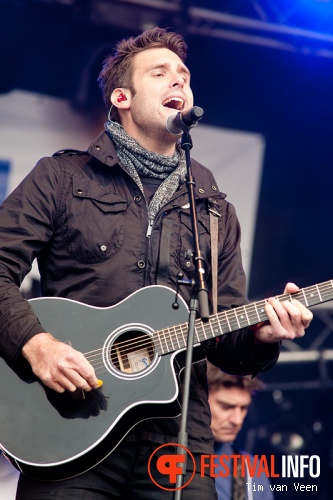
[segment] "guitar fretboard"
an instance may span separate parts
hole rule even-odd
[[[250,326],[266,321],[268,318],[266,314],[265,308],[268,298],[260,301],[252,303],[212,315],[207,322],[202,322],[200,319],[195,321],[195,325],[194,340],[195,344]],[[310,307],[333,299],[333,280],[332,280],[301,289],[295,293],[291,294],[287,293],[276,296],[279,301],[292,300],[297,300],[307,307]],[[172,326],[155,332],[155,342],[158,353],[162,355],[168,353],[185,348],[187,344],[188,322],[183,324]]]

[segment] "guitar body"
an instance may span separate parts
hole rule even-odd
[[[52,480],[63,479],[77,475],[89,469],[108,456],[135,424],[148,418],[161,417],[174,417],[180,414],[178,379],[187,344],[188,310],[184,301],[179,297],[179,309],[171,308],[175,300],[175,292],[169,288],[156,285],[139,290],[120,303],[109,308],[92,307],[69,299],[55,298],[32,299],[31,304],[43,327],[61,341],[70,343],[76,350],[81,351],[95,368],[96,374],[104,383],[99,389],[91,391],[59,394],[45,387],[32,373],[28,364],[23,363],[19,373],[15,373],[0,359],[0,448],[8,459],[21,471],[37,479]],[[195,347],[203,341],[268,320],[265,310],[266,300],[213,314],[207,322],[195,321],[194,330]],[[282,301],[294,298],[308,307],[333,299],[333,280],[301,289],[292,295],[287,293],[275,297]],[[193,363],[204,358],[202,349],[195,348],[193,354]]]
[[[34,299],[30,302],[42,325],[57,338],[84,353],[94,366],[98,377],[104,381],[99,389],[86,393],[81,392],[59,394],[42,385],[28,369],[16,374],[0,359],[1,394],[0,399],[0,436],[1,448],[6,456],[19,470],[36,479],[55,480],[71,477],[88,470],[110,454],[132,427],[143,419],[157,417],[174,417],[180,414],[178,379],[180,366],[176,359],[181,351],[159,355],[152,337],[153,331],[188,321],[188,309],[180,298],[178,311],[171,308],[175,298],[175,292],[163,286],[152,286],[140,290],[115,306],[108,308],[97,308],[63,298],[44,298]],[[123,354],[123,345],[128,346]]]

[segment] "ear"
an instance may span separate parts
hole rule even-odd
[[[112,91],[111,98],[110,98],[112,105],[120,110],[121,109],[127,109],[130,107],[130,103],[131,95],[129,90],[127,89],[121,88],[117,88]]]

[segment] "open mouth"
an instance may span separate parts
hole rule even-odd
[[[184,100],[178,97],[172,97],[168,99],[167,99],[161,104],[164,104],[162,105],[171,109],[174,109],[178,111],[182,111],[184,107]]]

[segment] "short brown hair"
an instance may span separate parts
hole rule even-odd
[[[207,361],[207,372],[208,388],[210,392],[214,392],[222,387],[227,388],[231,388],[236,387],[248,391],[251,395],[256,391],[261,390],[265,387],[263,383],[259,378],[254,378],[250,375],[242,376],[232,375],[225,373],[218,368]]]
[[[116,46],[114,54],[107,57],[104,61],[98,80],[106,107],[110,108],[110,97],[114,89],[120,87],[129,88],[133,93],[132,78],[132,61],[136,54],[145,50],[152,48],[166,48],[177,54],[180,59],[185,62],[187,55],[187,46],[182,36],[173,32],[168,32],[167,29],[157,27],[146,31],[136,37],[132,37],[119,41]],[[119,116],[117,108],[113,108],[111,117],[119,122]]]

